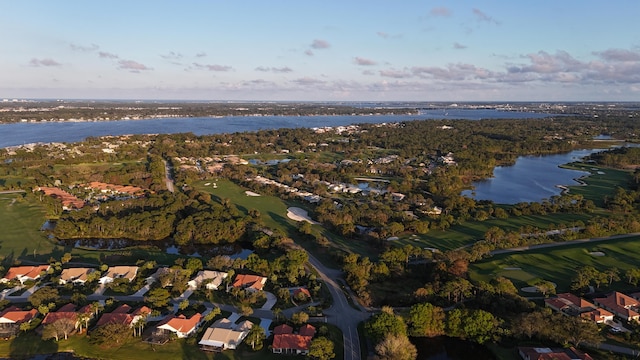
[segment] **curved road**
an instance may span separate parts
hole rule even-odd
[[[358,334],[358,324],[366,319],[371,315],[365,310],[357,310],[352,307],[346,297],[340,285],[335,281],[342,277],[342,271],[328,268],[309,253],[309,263],[316,269],[320,276],[327,286],[333,299],[333,303],[331,307],[324,312],[327,317],[327,321],[339,327],[343,333],[344,343],[344,360],[361,360],[360,340]]]

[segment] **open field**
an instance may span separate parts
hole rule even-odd
[[[564,292],[570,289],[571,281],[575,274],[577,269],[584,266],[592,266],[600,271],[615,267],[619,269],[622,277],[625,271],[631,268],[637,268],[640,257],[640,237],[636,237],[589,244],[577,244],[537,250],[533,250],[514,254],[497,255],[485,260],[469,265],[471,279],[476,280],[489,281],[498,276],[503,276],[511,279],[518,288],[523,286],[532,285],[539,280],[551,281],[558,285],[557,292]],[[602,252],[605,256],[595,256],[596,252]],[[626,282],[622,279],[621,285],[626,287]]]

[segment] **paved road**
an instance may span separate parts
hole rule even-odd
[[[321,279],[325,282],[333,298],[333,303],[331,307],[324,311],[328,322],[333,324],[339,327],[343,333],[344,343],[344,360],[361,360],[360,344],[357,325],[371,315],[368,312],[354,309],[349,303],[340,285],[336,280],[342,278],[342,271],[328,268],[310,254],[309,261],[319,274]]]
[[[513,253],[548,248],[564,246],[586,243],[602,242],[605,241],[620,239],[624,238],[640,236],[640,233],[630,233],[628,234],[616,235],[607,237],[597,238],[588,238],[562,242],[558,242],[525,246],[515,248],[495,250],[490,252],[491,255],[495,255]]]
[[[171,175],[172,174],[172,170],[171,166],[168,161],[167,162],[164,158],[163,161],[165,168],[165,180],[166,186],[168,191],[172,193],[174,192],[174,183],[173,179]]]

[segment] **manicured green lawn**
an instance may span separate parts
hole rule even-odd
[[[205,191],[212,194],[213,198],[223,199],[227,198],[241,211],[246,214],[252,209],[257,209],[260,213],[265,225],[271,228],[282,230],[285,234],[296,230],[297,222],[287,218],[287,206],[282,200],[275,196],[260,194],[262,196],[249,196],[245,193],[245,189],[226,179],[200,181],[193,186],[201,191]],[[204,186],[205,183],[212,183],[208,186]],[[218,187],[213,187],[214,182]]]
[[[565,168],[590,172],[591,175],[581,180],[588,186],[570,186],[570,193],[583,195],[587,199],[591,200],[599,207],[604,207],[604,198],[614,194],[617,187],[628,189],[630,180],[632,179],[632,172],[596,166],[592,164],[580,163],[572,163],[562,166]]]
[[[601,271],[614,267],[619,269],[622,280],[617,286],[626,286],[624,272],[631,268],[637,268],[640,257],[640,237],[636,237],[589,244],[578,244],[495,256],[488,259],[469,265],[471,279],[476,280],[489,281],[498,276],[503,276],[511,279],[518,286],[532,285],[539,279],[550,281],[558,284],[557,292],[563,292],[568,291],[578,268],[585,266],[592,266]],[[603,252],[606,256],[596,256],[589,254],[593,252]]]
[[[45,212],[43,208],[35,199],[24,194],[0,194],[0,254],[4,257],[10,257],[15,258],[29,256],[33,258],[35,249],[36,255],[41,254],[50,254],[55,247],[53,243],[47,239],[44,233],[38,230],[42,227],[45,220]]]
[[[439,230],[431,230],[426,235],[407,237],[403,237],[392,243],[399,246],[407,244],[419,247],[431,247],[443,250],[449,250],[454,249],[468,245],[482,239],[489,228],[496,226],[502,229],[506,232],[511,231],[519,231],[520,227],[530,226],[542,229],[547,229],[550,225],[564,224],[568,226],[577,221],[581,221],[586,222],[591,216],[584,214],[570,214],[558,213],[560,214],[536,215],[513,217],[506,219],[492,219],[480,222],[471,220],[459,225],[455,225],[448,229],[443,231]]]

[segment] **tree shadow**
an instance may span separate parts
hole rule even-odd
[[[39,354],[50,354],[57,353],[59,348],[58,344],[53,340],[44,341],[32,330],[28,333],[21,333],[11,340],[10,349],[10,359],[23,359],[32,357]]]

